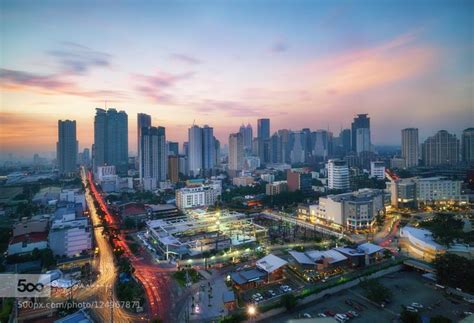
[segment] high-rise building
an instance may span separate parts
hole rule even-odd
[[[145,190],[155,190],[158,186],[159,182],[166,180],[167,162],[166,146],[165,127],[151,127],[145,128],[145,127],[141,129],[141,136],[140,149],[141,155],[139,159],[139,170],[140,180]]]
[[[473,163],[474,161],[474,128],[468,128],[463,131],[462,136],[462,160],[467,163]]]
[[[202,172],[203,166],[203,141],[202,128],[194,124],[188,131],[188,169],[189,175],[198,176]]]
[[[359,114],[354,119],[352,123],[352,151],[359,153],[365,151],[371,151],[371,144],[370,123],[370,119],[367,114]]]
[[[215,155],[215,163],[213,163],[217,166],[220,166],[221,162],[220,157],[221,157],[220,142],[217,138],[214,137]]]
[[[270,135],[270,119],[266,118],[262,118],[264,119],[258,119],[258,134],[257,138],[264,139],[269,139]]]
[[[84,148],[82,156],[82,161],[83,165],[88,166],[90,166],[91,159],[90,150],[89,148]]]
[[[401,149],[402,157],[405,161],[405,167],[409,168],[418,166],[419,154],[419,143],[418,128],[406,128],[401,131],[402,141],[402,147]]]
[[[169,180],[173,183],[177,183],[179,180],[179,156],[177,155],[169,155],[168,158],[168,172]]]
[[[460,153],[459,146],[459,141],[454,134],[450,134],[445,130],[439,130],[435,135],[428,138],[425,141],[422,145],[422,159],[425,166],[431,166],[449,164],[455,164],[459,162],[459,157]]]
[[[318,130],[312,133],[313,142],[313,146],[311,147],[313,156],[319,159],[325,160],[329,157],[331,148],[331,142],[332,134],[329,132],[325,130]]]
[[[57,158],[58,166],[60,174],[69,174],[75,172],[77,163],[78,145],[76,134],[76,121],[67,120],[63,121],[58,119],[58,131],[57,154]]]
[[[145,127],[147,127],[145,128],[151,127],[151,116],[147,114],[142,113],[138,113],[137,116],[137,156],[140,156],[141,129]]]
[[[94,122],[94,136],[93,155],[94,171],[96,171],[98,166],[109,165],[114,165],[119,173],[123,173],[127,171],[128,165],[128,115],[123,111],[116,112],[118,111],[115,109],[110,109],[106,110],[102,109],[96,109],[96,114]]]
[[[349,129],[343,129],[340,133],[341,143],[343,150],[344,154],[347,154],[351,149],[351,130]]]
[[[215,153],[216,153],[215,148],[215,142],[213,132],[213,128],[208,126],[209,125],[205,125],[202,129],[202,169],[206,171],[212,170],[215,165],[215,158],[216,160]]]
[[[168,155],[171,155],[175,156],[179,155],[179,146],[178,142],[167,141],[167,151]]]
[[[347,190],[350,186],[349,175],[349,170],[347,162],[341,160],[331,159],[326,165],[328,173],[328,185],[329,189]]]
[[[242,124],[239,130],[239,131],[243,136],[244,145],[244,149],[247,151],[251,151],[252,150],[253,130],[251,125],[249,124],[246,125]]]
[[[305,161],[305,146],[304,133],[300,131],[295,131],[290,134],[290,145],[291,149],[290,156],[290,160],[292,164],[297,164],[304,163]]]
[[[229,170],[238,171],[243,170],[244,149],[243,136],[239,131],[239,133],[229,134],[229,161],[228,166]]]
[[[282,130],[278,130],[279,144],[279,151],[282,151],[279,153],[278,162],[281,163],[290,163],[290,152],[291,150],[289,145],[290,141],[290,131],[286,129],[280,129]]]
[[[270,153],[270,158],[269,162],[272,163],[279,163],[281,159],[281,152],[280,139],[278,135],[279,134],[275,132],[271,137],[269,141],[270,143],[270,150],[269,155]]]
[[[258,155],[260,158],[261,163],[264,164],[269,162],[269,150],[270,146],[268,141],[270,137],[270,119],[266,118],[262,118],[264,119],[258,119],[257,139],[258,149]]]

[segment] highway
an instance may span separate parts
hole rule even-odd
[[[171,321],[169,315],[172,304],[172,294],[170,290],[171,280],[169,273],[176,268],[163,268],[153,263],[153,260],[145,252],[143,257],[137,258],[131,251],[122,232],[116,240],[116,244],[124,250],[125,255],[130,261],[135,270],[134,275],[140,282],[144,288],[145,293],[148,301],[148,316],[150,319],[159,318],[166,322]],[[86,176],[92,192],[87,192],[89,206],[94,209],[95,220],[93,222],[94,225],[100,225],[100,220],[95,211],[92,194],[101,207],[105,214],[105,219],[111,227],[120,227],[115,218],[109,211],[103,197],[97,189],[90,173]],[[106,255],[106,260],[110,256],[113,265],[113,254],[111,246],[105,238],[100,234],[110,254]],[[143,318],[128,316],[122,313],[122,317],[128,319],[128,322]],[[114,282],[117,275],[115,267],[114,270],[106,275],[114,275]],[[100,263],[99,269],[107,270],[107,264],[103,267]],[[100,250],[100,254],[102,254],[102,246],[98,245]],[[102,230],[100,227],[94,230]],[[114,321],[116,316],[114,311]]]
[[[107,239],[102,233],[103,227],[95,227],[94,234],[96,245],[100,251],[95,263],[97,267],[95,269],[99,272],[99,276],[90,288],[77,290],[73,298],[80,300],[85,299],[89,301],[107,302],[114,301],[118,301],[112,292],[117,278],[117,268],[114,262],[114,257],[112,248]],[[95,316],[102,322],[132,322],[137,320],[137,317],[129,313],[122,308],[113,308],[113,310],[109,307],[98,307],[93,309]],[[81,174],[85,189],[85,194],[92,224],[95,226],[100,225],[100,220],[93,202],[94,200],[90,191],[85,184],[87,182],[85,171],[82,167]]]

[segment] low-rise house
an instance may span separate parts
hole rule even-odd
[[[8,254],[11,255],[27,253],[31,253],[35,249],[41,250],[47,248],[48,244],[47,233],[43,232],[39,232],[35,233],[32,233],[16,236],[12,238],[9,244],[8,249]]]
[[[348,258],[350,263],[354,267],[360,267],[369,265],[374,263],[383,258],[383,254],[384,248],[374,244],[370,243],[365,243],[358,246],[352,247],[353,246],[339,247],[334,249],[342,254]]]
[[[37,215],[30,218],[23,217],[20,221],[13,224],[13,237],[17,236],[34,233],[48,232],[49,222],[49,215]]]
[[[297,263],[306,269],[314,269],[319,272],[323,272],[330,271],[336,268],[346,266],[348,258],[344,255],[334,249],[322,251],[317,250],[313,250],[304,252],[290,251],[290,255],[294,258]]]
[[[227,290],[223,292],[223,303],[225,308],[229,311],[234,311],[237,307],[237,300],[235,296],[234,291],[230,290]]]
[[[234,287],[240,290],[245,290],[258,287],[264,283],[267,277],[267,273],[262,270],[254,268],[251,268],[231,273],[230,276]]]
[[[266,272],[267,274],[267,282],[275,281],[281,279],[283,276],[283,269],[288,263],[287,261],[276,256],[272,254],[269,254],[256,262],[256,267]]]

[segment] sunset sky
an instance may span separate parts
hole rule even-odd
[[[355,113],[370,113],[372,128],[372,141],[376,144],[400,144],[400,128],[419,127],[421,141],[441,128],[459,134],[463,129],[474,125],[474,1],[468,1],[282,1],[58,1],[0,1],[0,151],[26,154],[55,150],[58,119],[77,119],[78,135],[81,149],[92,145],[94,108],[107,106],[125,110],[129,116],[129,150],[136,150],[136,113],[151,113],[154,125],[166,126],[167,140],[186,141],[188,127],[194,122],[213,126],[218,138],[226,144],[229,133],[237,131],[240,124],[250,122],[256,129],[256,118],[270,117],[272,132],[280,128],[299,129],[306,127],[313,129],[328,128],[337,135],[341,127],[349,127]]]

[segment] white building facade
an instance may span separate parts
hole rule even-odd
[[[340,160],[330,159],[326,165],[328,173],[328,185],[329,189],[334,189],[345,190],[349,189],[350,185],[349,178],[349,170],[347,162]]]

